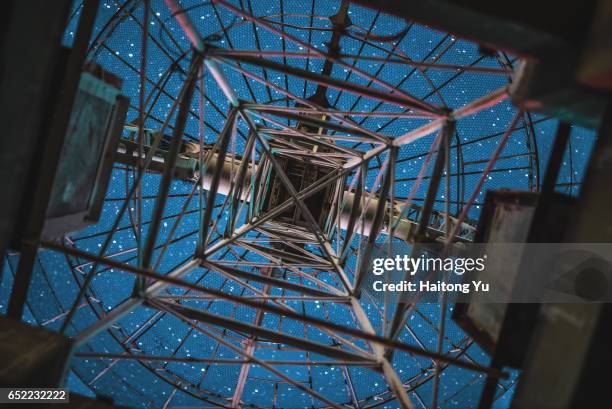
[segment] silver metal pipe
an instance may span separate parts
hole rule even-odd
[[[241,162],[241,160],[231,158],[226,156],[223,165],[217,193],[227,196],[231,190],[233,180],[236,176]],[[215,152],[212,156],[208,164],[205,169],[205,172],[202,178],[202,188],[209,191],[212,183],[214,170],[219,159],[218,155]],[[255,168],[252,163],[249,163],[244,177],[247,180],[251,180],[255,170]],[[244,188],[241,195],[241,200],[249,201],[248,192]]]

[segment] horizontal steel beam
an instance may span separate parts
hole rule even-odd
[[[122,354],[87,352],[74,354],[74,358],[87,359],[129,360],[135,360],[149,362],[170,362],[193,363],[218,364],[225,365],[241,365],[246,364],[257,365],[255,361],[247,359],[200,358],[191,356],[163,356],[135,354]],[[345,366],[376,367],[380,365],[376,362],[372,362],[344,360],[265,360],[269,365],[290,366]]]
[[[400,342],[391,340],[385,337],[364,332],[360,330],[337,324],[324,319],[300,314],[290,310],[248,299],[212,288],[205,287],[185,281],[179,278],[169,276],[95,255],[78,249],[66,247],[60,244],[45,241],[41,241],[40,245],[45,248],[93,261],[97,261],[120,270],[130,272],[144,278],[155,280],[161,285],[165,284],[200,292],[243,305],[262,310],[319,327],[324,328],[368,341],[372,341],[387,347],[434,359],[441,362],[448,363],[474,371],[488,374],[493,377],[506,379],[508,374],[495,369],[463,361]]]
[[[99,321],[95,323],[82,332],[77,335],[74,340],[76,348],[80,347],[101,332],[105,330],[134,310],[143,304],[143,299],[139,297],[133,297],[124,301],[115,307],[105,316]],[[199,265],[200,261],[195,259],[174,270],[167,275],[168,277],[177,278],[184,276],[190,272]],[[156,280],[153,284],[146,288],[145,293],[150,297],[159,293],[167,284]],[[103,261],[99,260],[90,260],[98,263]]]
[[[308,339],[297,337],[280,332],[222,316],[186,306],[176,303],[169,303],[157,300],[153,303],[146,302],[148,306],[155,308],[157,304],[162,304],[184,316],[190,319],[205,323],[214,325],[241,333],[277,343],[295,347],[314,353],[332,358],[353,361],[363,361],[373,363],[368,357],[358,355],[340,348],[308,340]]]
[[[329,77],[323,76],[317,73],[268,60],[252,57],[232,55],[224,57],[215,57],[215,60],[226,63],[230,60],[250,64],[284,73],[288,75],[296,76],[320,85],[383,102],[417,110],[423,110],[426,112],[436,112],[429,109],[425,109],[423,104],[418,103],[415,97],[408,98],[401,95],[397,95],[389,92],[379,91],[378,89],[357,84]]]
[[[319,297],[334,297],[334,294],[319,290],[315,288],[293,283],[286,280],[276,278],[257,274],[225,266],[220,265],[212,261],[203,261],[202,266],[211,270],[223,272],[225,274],[249,281],[257,282],[276,287],[308,295]],[[338,299],[342,297],[342,295],[338,295]]]

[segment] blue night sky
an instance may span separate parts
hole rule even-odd
[[[118,361],[76,358],[73,363],[68,387],[81,394],[110,396],[119,405],[159,409],[170,399],[169,407],[215,407],[197,400],[196,395],[218,402],[232,396],[241,366],[152,362],[148,367],[131,360]],[[351,4],[349,14],[352,24],[340,44],[343,53],[386,58],[388,49],[417,61],[500,68],[500,59],[481,55],[476,44],[415,24],[394,42],[360,41],[365,33],[381,36],[399,33],[410,23]],[[195,331],[176,318],[141,306],[81,348],[81,352],[125,353],[118,340],[131,339],[130,353],[238,359],[236,352]],[[433,105],[458,108],[509,83],[506,75],[429,69],[422,72],[402,64],[382,64],[376,61],[359,61],[357,67]],[[468,216],[477,221],[486,190],[504,188],[527,190],[535,184],[537,163],[543,175],[558,121],[533,112],[513,133]],[[58,331],[65,311],[71,307],[90,264],[55,252],[41,251],[35,268],[25,319]],[[451,155],[452,173],[464,174],[462,189],[452,177],[451,200],[467,201],[487,162],[517,110],[507,101],[458,122],[454,142],[461,141],[461,167],[454,147]],[[165,82],[164,91],[152,106],[146,127],[159,130],[185,77],[171,69],[173,60],[189,49],[189,42],[161,0],[152,0],[146,95],[154,93],[156,83]],[[222,7],[194,0],[181,1],[203,38],[220,48],[304,51],[299,46],[241,20]],[[286,32],[324,51],[331,36],[329,17],[338,12],[339,1],[310,0],[282,2],[278,0],[234,0],[230,2],[272,22],[284,22]],[[102,45],[90,53],[90,58],[123,80],[123,94],[131,99],[128,123],[137,117],[143,8],[138,6],[108,35],[101,35]],[[175,223],[194,184],[175,179],[172,185],[157,244],[163,244],[174,227],[171,242],[156,268],[164,274],[192,257],[196,245],[198,224],[197,199],[187,203],[187,213],[175,227]],[[82,331],[130,295],[135,278],[126,272],[100,267],[85,301],[67,330],[70,336]],[[292,409],[322,405],[261,367],[252,366],[242,399],[253,408],[272,407],[275,394],[277,407]],[[69,235],[79,249],[97,254],[135,176],[118,165],[114,170],[99,224]],[[484,378],[482,374],[451,366],[441,373],[440,408],[476,408]],[[351,404],[343,367],[280,366],[283,373],[306,383],[331,400]],[[576,195],[594,139],[593,131],[575,127],[558,184],[558,191]],[[394,196],[406,199],[435,135],[430,135],[400,148],[395,171]],[[400,338],[404,342],[436,350],[439,305],[424,304],[413,315]],[[215,142],[230,106],[212,76],[204,77],[205,142]],[[362,407],[398,408],[397,401],[377,401],[369,397],[389,391],[382,375],[369,369],[348,367],[358,399],[364,399]],[[224,67],[224,71],[238,95],[245,100],[286,105],[285,96]],[[133,209],[124,215],[106,253],[123,262],[136,263],[135,239],[130,219]],[[427,122],[422,119],[370,117],[360,125],[394,139]],[[338,110],[399,111],[398,107],[330,89],[326,99]],[[329,335],[295,321],[266,315],[261,326],[327,344],[334,342]],[[403,380],[424,378],[432,361],[398,351],[392,363]],[[184,279],[234,294],[250,294],[248,290],[216,273],[199,267]],[[191,301],[185,305],[252,323],[255,311],[226,302]],[[352,327],[355,323],[345,306],[322,302],[305,304],[306,313]],[[300,97],[312,96],[316,85],[269,70],[268,80]],[[299,351],[261,346],[255,353],[260,358],[287,360],[330,359]],[[150,221],[161,176],[147,173],[143,180],[143,221]],[[3,312],[19,255],[9,255],[5,261],[0,306]],[[451,351],[466,344],[465,334],[448,318],[444,351]],[[99,35],[118,8],[115,2],[103,0],[93,36]],[[501,384],[495,409],[508,408],[516,373]],[[418,407],[431,401],[433,382],[425,382],[409,394]],[[335,64],[331,77],[373,87],[368,81]],[[322,69],[322,60],[287,58],[286,64],[316,72]],[[377,173],[387,154],[371,162],[366,178],[367,189],[375,192]],[[63,43],[71,45],[80,12],[80,0],[76,0]],[[464,358],[485,365],[490,358],[475,344],[470,345]],[[190,114],[184,137],[198,140],[198,119]],[[374,305],[366,302],[363,307],[377,329],[381,320]],[[442,211],[445,187],[442,180],[436,205]],[[426,182],[417,190],[415,204],[425,197]],[[244,139],[236,138],[234,147],[237,153],[244,150]],[[176,391],[169,381],[181,383],[186,389]],[[236,337],[217,326],[219,336]],[[198,92],[193,100],[193,112],[198,112]],[[143,324],[154,315],[153,323],[144,331]],[[244,66],[261,76],[261,68]],[[185,70],[189,62],[185,57],[179,63]],[[169,288],[169,293],[181,294],[184,290]],[[287,302],[300,310],[302,302]],[[225,260],[236,260],[235,255],[225,254]],[[246,131],[245,123],[239,123],[239,131]],[[225,197],[218,195],[216,202],[219,206]],[[509,63],[516,63],[514,56],[507,56]]]

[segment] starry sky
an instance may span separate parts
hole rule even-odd
[[[202,406],[202,400],[220,403],[233,394],[241,365],[152,362],[145,365],[132,360],[74,359],[68,386],[79,394],[109,396],[119,405],[148,408]],[[385,58],[392,53],[416,61],[477,67],[510,68],[519,62],[511,54],[482,55],[475,43],[351,4],[348,12],[352,24],[340,43],[342,53]],[[131,353],[238,359],[237,353],[171,316],[141,306],[84,346],[80,352]],[[146,65],[147,127],[159,130],[182,85],[189,62],[189,42],[161,0],[152,0]],[[137,2],[116,2],[102,0],[89,58],[123,79],[122,93],[131,99],[128,122],[137,118],[143,11]],[[509,83],[508,74],[431,69],[419,70],[404,64],[358,61],[356,67],[431,104],[456,109]],[[522,117],[467,216],[477,221],[486,190],[503,188],[536,190],[548,160],[557,121],[533,112]],[[451,210],[456,213],[473,191],[486,164],[517,110],[507,101],[458,122],[451,155]],[[92,267],[87,261],[50,251],[39,253],[24,319],[57,331],[78,292],[78,286]],[[191,0],[181,2],[203,38],[214,46],[227,49],[304,52],[303,48],[241,19],[219,5]],[[322,51],[331,35],[329,18],[339,10],[339,1],[231,0],[232,5],[244,9]],[[281,367],[283,373],[306,384],[333,401],[351,404],[345,378],[350,375],[362,407],[398,408],[380,374],[366,368],[331,366],[294,365]],[[165,273],[186,262],[194,254],[198,221],[198,200],[187,200],[194,184],[176,179],[172,184],[157,245],[169,242],[166,252],[155,251],[156,270]],[[76,335],[131,295],[134,276],[102,265],[66,333]],[[242,399],[249,408],[278,407],[292,409],[322,405],[260,366],[252,365]],[[131,170],[118,165],[114,168],[100,223],[68,236],[77,248],[97,254],[135,177]],[[440,408],[475,408],[483,383],[483,375],[451,366],[441,373]],[[576,196],[595,135],[591,131],[574,126],[556,190]],[[395,169],[394,194],[397,199],[407,198],[435,135],[430,135],[401,147]],[[431,401],[433,383],[426,381],[433,365],[428,359],[397,352],[392,363],[402,379],[410,384],[410,396],[418,406]],[[215,142],[230,107],[224,95],[210,75],[203,79],[204,137],[207,144]],[[404,342],[435,350],[439,305],[423,304],[414,312],[400,338]],[[223,71],[240,97],[248,101],[292,105],[285,95],[223,66]],[[136,263],[133,205],[123,217],[105,254],[123,262]],[[326,96],[332,107],[341,110],[399,112],[405,109],[329,88]],[[449,319],[444,347],[445,352],[467,349],[464,358],[486,366],[490,358]],[[395,138],[426,123],[427,119],[356,118],[364,128]],[[245,68],[299,97],[311,97],[317,86],[295,77],[245,64]],[[266,315],[261,326],[327,344],[335,342],[329,335],[295,321]],[[326,302],[296,303],[288,304],[309,314],[349,326],[356,325],[346,306]],[[250,291],[213,271],[197,268],[184,279],[234,294],[248,295]],[[190,300],[185,305],[252,323],[255,311],[223,301]],[[261,342],[255,353],[258,358],[306,361],[326,358],[289,348],[276,348]],[[150,221],[160,180],[159,174],[146,174],[142,181],[143,221]],[[11,254],[5,259],[0,308],[4,310],[19,255]],[[199,140],[199,97],[197,92],[185,131],[185,139]],[[322,71],[322,60],[278,57],[270,59],[314,72]],[[375,192],[380,186],[376,177],[387,156],[383,154],[371,161],[366,178],[367,190]],[[516,377],[516,373],[500,384],[496,409],[508,408]],[[375,88],[371,82],[336,64],[331,77]],[[72,45],[82,3],[76,0],[64,38],[65,46]],[[380,316],[374,302],[362,302],[376,329],[380,329]],[[238,335],[218,327],[216,334],[239,343]],[[435,207],[443,210],[445,185],[442,180]],[[428,184],[424,183],[416,190],[415,203],[421,204]],[[244,150],[244,139],[235,138],[232,149],[239,153]],[[169,287],[166,294],[181,294],[184,290]],[[346,144],[363,152],[371,146]],[[235,254],[223,254],[220,259],[235,260]],[[319,276],[324,282],[334,283],[333,277]],[[213,212],[224,224],[228,216]],[[239,123],[238,130],[246,133],[245,123]],[[398,33],[392,41],[378,40]],[[220,205],[225,197],[217,196],[215,204]],[[246,255],[248,260],[257,261],[257,255]],[[177,222],[181,208],[187,213]],[[127,352],[121,341],[129,345]]]

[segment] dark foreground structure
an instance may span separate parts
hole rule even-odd
[[[612,239],[610,211],[612,162],[612,0],[578,2],[449,0],[392,1],[182,0],[11,0],[4,2],[0,32],[0,121],[2,125],[0,227],[0,387],[70,387],[73,408],[465,408],[562,409],[607,407],[607,369],[612,362],[612,270],[605,256]],[[475,242],[492,254],[499,245],[555,243],[597,246],[604,255],[587,257],[560,280],[553,303],[531,290],[542,276],[558,273],[555,262],[534,271],[526,266],[543,255],[530,246],[485,273],[502,286],[493,302],[476,293],[460,300],[374,294],[370,270],[374,256],[400,254],[460,257]],[[525,302],[511,302],[529,290],[533,295]]]

